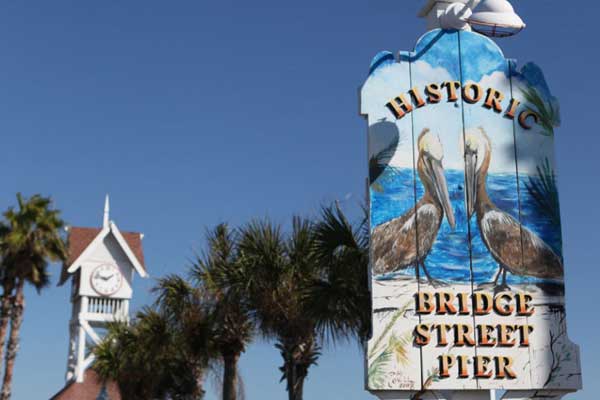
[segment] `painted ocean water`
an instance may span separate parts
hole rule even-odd
[[[438,237],[425,263],[430,274],[435,279],[453,282],[469,282],[471,274],[467,218],[465,209],[464,172],[456,170],[445,170],[450,197],[456,220],[456,227],[453,231],[444,217]],[[371,187],[371,228],[401,216],[414,207],[413,182],[413,170],[392,168],[388,167]],[[558,255],[562,256],[561,229],[548,217],[542,214],[532,197],[527,190],[524,183],[528,177],[520,176],[521,215],[524,226],[532,231],[553,248]],[[519,207],[517,181],[515,175],[499,174],[490,174],[487,179],[488,194],[498,208],[519,220]],[[473,276],[475,283],[490,282],[498,270],[498,265],[489,253],[481,238],[474,214],[471,221]],[[400,275],[415,275],[414,267],[406,270],[380,276],[376,279],[388,280]],[[509,272],[507,279],[509,284],[540,281],[530,277],[511,276]],[[423,194],[423,187],[417,177],[417,201]]]

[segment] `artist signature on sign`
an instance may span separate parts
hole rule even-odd
[[[414,380],[413,380],[399,372],[395,372],[391,371],[386,374],[386,384],[387,388],[391,389],[400,390],[414,390],[416,385]]]

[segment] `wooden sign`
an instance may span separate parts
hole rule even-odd
[[[554,158],[554,128],[559,125],[559,107],[538,67],[530,63],[519,69],[514,61],[507,60],[494,42],[476,33],[433,30],[421,38],[412,53],[380,52],[372,62],[369,76],[361,90],[361,112],[368,120],[369,176],[373,331],[367,347],[367,388],[377,394],[398,391],[398,398],[428,391],[508,389],[507,398],[531,398],[535,393],[558,397],[581,387],[579,349],[566,335],[563,276],[566,269],[562,255],[561,228]]]

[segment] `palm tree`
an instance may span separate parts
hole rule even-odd
[[[169,399],[194,400],[201,399],[204,393],[198,376],[203,372],[203,364],[194,358],[200,348],[195,348],[192,353],[186,338],[186,333],[173,325],[173,317],[158,310],[146,307],[143,311],[139,312],[131,325],[124,322],[115,323],[109,326],[108,332],[104,339],[94,350],[96,358],[93,367],[104,380],[114,380],[118,384],[122,397],[129,400],[164,400]],[[199,324],[195,324],[197,337],[206,332]]]
[[[286,380],[289,400],[301,400],[303,395],[303,385],[310,367],[315,364],[320,354],[320,348],[317,342],[315,320],[310,316],[305,299],[307,289],[319,274],[318,264],[313,247],[315,238],[313,224],[305,219],[294,217],[292,224],[292,231],[287,239],[281,232],[281,228],[267,220],[253,222],[242,228],[239,244],[243,278],[239,282],[240,290],[246,290],[260,331],[265,337],[274,339],[283,359],[282,380]]]
[[[155,305],[160,312],[168,318],[171,328],[176,334],[179,340],[179,346],[190,371],[196,383],[198,395],[201,392],[205,371],[216,357],[212,328],[213,326],[212,317],[207,311],[205,304],[205,297],[201,290],[193,286],[182,277],[172,274],[160,279],[153,292],[157,294]]]
[[[370,334],[370,296],[368,288],[368,233],[366,219],[355,228],[348,221],[336,204],[323,208],[320,218],[314,222],[297,217],[293,217],[291,233],[287,236],[282,233],[282,228],[268,220],[254,221],[243,227],[240,232],[239,251],[238,290],[246,292],[259,330],[266,338],[274,339],[283,359],[282,380],[286,380],[289,400],[301,400],[303,396],[303,386],[310,367],[316,363],[320,354],[321,346],[331,340],[354,337],[364,341]]]
[[[50,283],[47,268],[49,262],[66,261],[66,246],[59,230],[65,225],[60,216],[60,212],[51,208],[51,199],[34,194],[28,201],[19,192],[17,195],[18,209],[10,208],[4,214],[6,221],[0,230],[3,234],[0,246],[0,252],[2,256],[2,276],[4,291],[2,302],[2,319],[6,318],[7,309],[4,298],[11,293],[13,288],[17,291],[10,298],[10,332],[5,361],[5,370],[0,400],[8,400],[11,396],[11,389],[14,365],[18,349],[20,329],[22,324],[25,305],[24,294],[24,287],[26,282],[30,283],[39,291]],[[0,335],[6,334],[6,323],[4,319],[0,324]],[[0,343],[5,340],[2,336]]]
[[[237,364],[241,354],[251,340],[254,329],[246,302],[238,293],[230,290],[229,283],[239,276],[236,236],[224,223],[208,233],[208,248],[206,253],[197,257],[190,273],[194,284],[175,274],[159,279],[153,291],[157,296],[153,309],[147,309],[137,317],[135,324],[131,327],[122,324],[113,326],[107,337],[95,351],[97,359],[95,367],[104,379],[115,379],[121,388],[124,398],[162,399],[165,393],[173,395],[179,390],[178,397],[184,394],[171,376],[165,373],[158,365],[172,364],[176,367],[184,363],[190,372],[182,375],[184,384],[190,380],[186,377],[191,374],[198,388],[202,388],[202,382],[206,368],[212,365],[223,365],[223,399],[236,400],[241,386],[238,380]],[[172,338],[161,343],[147,343],[154,333]],[[131,369],[146,374],[142,376],[131,376]],[[154,321],[154,329],[147,329],[148,323]],[[171,343],[176,343],[177,351]],[[138,384],[131,381],[148,383]]]
[[[15,285],[15,281],[14,277],[8,275],[4,264],[3,262],[0,271],[0,281],[3,291],[0,300],[0,360],[3,359],[7,333],[10,320],[10,314],[13,301],[13,293]],[[5,236],[9,233],[10,229],[6,223],[0,223],[0,252],[4,253],[6,248],[5,245]]]
[[[207,232],[208,250],[202,255],[197,257],[191,271],[191,276],[197,283],[199,288],[205,295],[205,305],[211,318],[211,339],[223,362],[223,385],[222,396],[223,400],[236,400],[239,386],[237,365],[240,357],[252,339],[254,328],[247,304],[247,299],[238,291],[234,290],[236,281],[240,275],[238,252],[237,235],[229,229],[226,224],[220,224],[214,230]]]
[[[317,321],[317,330],[324,339],[355,338],[361,341],[369,339],[371,327],[371,301],[368,282],[369,244],[368,220],[366,215],[357,226],[351,225],[337,204],[322,208],[320,218],[315,225],[315,240],[314,249],[319,260],[321,272],[311,286],[307,297],[309,314]]]

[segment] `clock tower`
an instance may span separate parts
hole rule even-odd
[[[121,232],[115,223],[109,219],[109,199],[107,195],[105,205],[102,228],[70,227],[68,231],[68,241],[69,257],[63,267],[59,286],[70,280],[72,288],[71,295],[72,312],[69,327],[70,336],[68,353],[66,377],[67,383],[82,383],[86,376],[86,371],[94,361],[94,356],[90,349],[101,341],[103,331],[111,321],[129,321],[129,304],[132,297],[132,282],[136,274],[144,278],[148,276],[145,266],[142,248],[142,234],[134,232]]]

